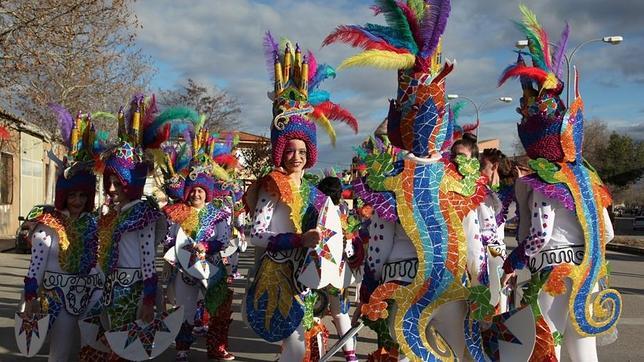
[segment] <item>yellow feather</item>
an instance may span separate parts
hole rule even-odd
[[[350,67],[357,66],[364,66],[366,65],[384,69],[408,69],[414,66],[415,60],[415,56],[411,54],[401,54],[389,51],[377,50],[368,50],[350,57],[344,60],[337,69],[339,70]]]
[[[226,171],[225,169],[215,163],[213,163],[212,171],[212,175],[219,179],[223,181],[228,181],[230,180],[230,176]]]
[[[328,118],[324,115],[322,114],[319,118],[315,118],[316,122],[326,131],[330,138],[331,142],[332,145],[335,146],[336,138],[336,133],[331,123]]]

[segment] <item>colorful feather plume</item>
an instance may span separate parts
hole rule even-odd
[[[338,26],[324,41],[322,45],[328,45],[339,41],[364,50],[363,52],[348,58],[342,62],[338,69],[354,66],[367,65],[387,69],[409,69],[414,67],[416,71],[427,72],[432,65],[432,57],[436,51],[445,28],[451,7],[449,0],[430,0],[424,1],[378,0],[373,8],[376,15],[383,14],[388,25],[368,24],[363,26],[351,25]]]
[[[330,120],[339,121],[346,123],[356,134],[358,131],[358,122],[355,118],[349,111],[335,103],[328,101],[320,104],[314,107],[313,117],[316,117],[316,115],[322,114]]]
[[[199,114],[193,109],[185,107],[174,107],[166,110],[158,116],[144,129],[143,140],[143,144],[148,148],[159,148],[162,142],[168,139],[170,135],[170,122],[176,120],[184,120],[199,121]]]

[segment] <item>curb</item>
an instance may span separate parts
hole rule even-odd
[[[644,248],[626,245],[622,244],[609,243],[606,245],[606,249],[608,250],[620,252],[627,253],[631,254],[644,255]]]

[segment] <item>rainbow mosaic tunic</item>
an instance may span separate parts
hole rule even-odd
[[[86,310],[94,293],[102,288],[102,277],[98,274],[90,274],[97,261],[97,224],[95,215],[87,213],[82,214],[79,218],[73,220],[61,212],[51,207],[36,207],[27,215],[27,220],[49,227],[58,235],[58,263],[63,272],[45,271],[42,282],[43,303],[47,312],[51,314],[50,323],[51,325],[63,307],[70,314],[76,316],[83,314]],[[35,297],[38,286],[35,278],[25,278],[25,294],[27,298]]]
[[[368,184],[373,191],[394,193],[398,220],[414,246],[418,259],[418,271],[410,284],[385,283],[376,288],[370,298],[369,304],[363,306],[362,313],[372,320],[389,317],[387,300],[392,300],[397,306],[392,322],[396,340],[405,356],[415,360],[430,361],[454,358],[451,350],[438,351],[426,341],[425,331],[434,312],[441,304],[451,301],[467,299],[469,293],[463,283],[466,267],[467,252],[462,224],[462,219],[485,198],[485,178],[480,177],[478,170],[478,161],[461,157],[457,158],[457,165],[445,160],[426,163],[408,159],[391,163],[391,155],[383,153],[366,158],[370,169]],[[382,205],[375,205],[375,209],[388,209]]]
[[[249,289],[245,300],[247,317],[251,327],[256,333],[269,342],[282,340],[291,335],[304,319],[311,317],[312,305],[309,291],[298,283],[297,274],[304,261],[306,249],[298,246],[300,234],[314,227],[320,210],[327,197],[303,178],[299,190],[294,189],[287,175],[275,170],[260,181],[260,188],[269,194],[277,195],[279,202],[287,205],[290,211],[290,218],[295,228],[294,232],[277,234],[273,236],[268,248],[259,265],[254,280]]]

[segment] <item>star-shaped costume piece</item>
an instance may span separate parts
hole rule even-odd
[[[182,249],[190,253],[189,265],[187,266],[190,268],[199,261],[201,267],[205,272],[207,269],[207,258],[205,249],[199,245],[195,243],[190,243],[183,246]]]
[[[38,338],[40,338],[40,334],[38,325],[39,319],[35,314],[30,318],[22,317],[22,323],[20,329],[19,335],[26,333],[26,340],[27,350],[29,350],[31,343],[32,336],[34,335]]]
[[[140,340],[146,353],[151,357],[151,353],[154,345],[154,340],[156,332],[170,332],[170,330],[162,319],[156,319],[152,322],[144,327],[139,326],[137,322],[130,323],[128,326],[128,335],[125,344],[124,349],[127,349],[136,339]]]
[[[489,329],[483,331],[482,335],[486,348],[486,352],[496,360],[500,360],[499,341],[503,341],[515,344],[523,344],[509,329],[505,324],[507,320],[513,317],[516,312],[521,311],[518,309],[509,313],[505,313],[494,317],[493,322]]]
[[[332,230],[327,228],[323,225],[319,225],[320,233],[320,241],[316,247],[315,250],[318,256],[322,257],[335,264],[336,262],[332,255],[329,247],[327,244],[331,238],[337,234],[336,232]]]

